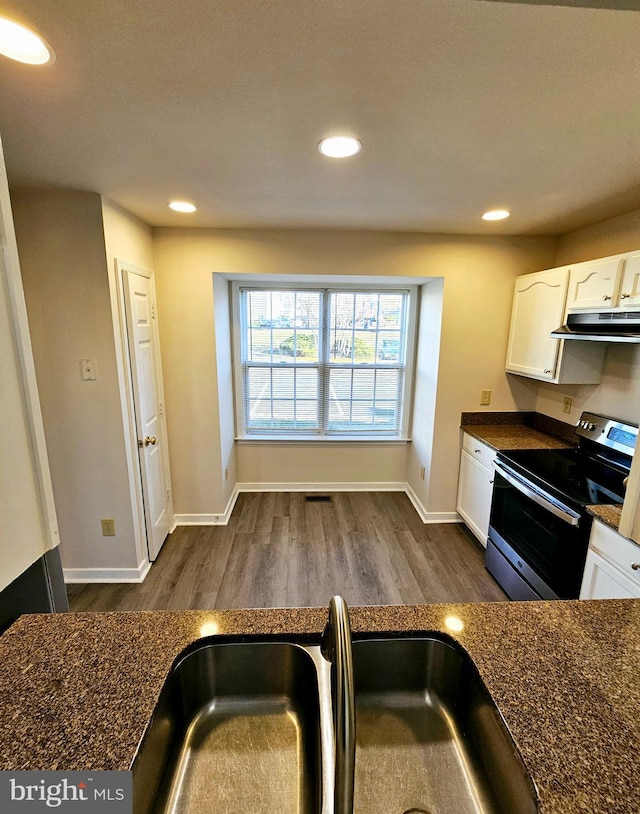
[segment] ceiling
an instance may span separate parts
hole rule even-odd
[[[640,5],[629,0],[575,0],[576,5],[619,6],[615,9],[466,0],[107,0],[6,0],[0,12],[31,25],[53,45],[58,59],[42,69],[0,58],[0,128],[12,185],[59,185],[102,193],[152,226],[342,228],[488,234],[558,234],[640,207],[640,12],[619,7]],[[363,140],[362,152],[352,159],[337,161],[321,156],[315,146],[324,135],[349,132]],[[200,209],[193,215],[176,215],[166,207],[172,198],[192,200]],[[479,216],[489,208],[510,208],[513,217],[500,223],[484,223]]]

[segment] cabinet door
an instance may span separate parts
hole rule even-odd
[[[578,265],[571,268],[567,301],[567,308],[603,308],[614,307],[617,303],[617,293],[624,261],[619,258],[614,259],[604,259]]]
[[[560,344],[561,340],[550,337],[551,331],[562,325],[569,272],[568,268],[559,268],[518,277],[516,281],[506,365],[506,371],[540,379],[552,381],[556,374]]]
[[[629,256],[626,261],[622,277],[618,302],[619,306],[628,308],[631,307],[636,308],[640,307],[640,254],[634,254]]]
[[[580,599],[605,599],[628,598],[640,598],[640,585],[636,584],[610,562],[594,550],[589,550],[586,561],[580,595]]]
[[[461,455],[461,459],[457,510],[476,537],[486,548],[493,484],[493,471],[483,465],[463,449]]]

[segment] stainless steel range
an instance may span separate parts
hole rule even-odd
[[[578,447],[568,449],[520,450],[500,451],[497,456],[485,565],[510,598],[516,600],[578,598],[592,521],[585,507],[592,504],[622,504],[638,433],[638,426],[603,416],[585,412],[577,425]]]

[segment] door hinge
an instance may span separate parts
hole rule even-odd
[[[153,303],[151,305],[151,313],[152,319],[156,319],[156,305],[157,304]]]
[[[158,405],[158,411],[160,416],[163,416],[164,414],[164,406],[162,402],[159,402]]]
[[[166,501],[168,504],[171,500],[171,493],[170,489],[167,489],[166,492]]]

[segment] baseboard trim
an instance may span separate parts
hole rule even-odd
[[[174,526],[194,526],[227,525],[236,502],[240,493],[253,492],[347,492],[370,491],[397,491],[406,493],[424,524],[449,523],[458,523],[462,521],[456,512],[428,512],[410,485],[405,482],[367,482],[355,483],[351,482],[337,483],[284,483],[245,482],[236,484],[223,514],[174,514]]]
[[[238,492],[342,492],[365,491],[405,491],[407,485],[403,482],[364,482],[360,483],[349,482],[339,483],[335,482],[325,483],[281,483],[277,482],[271,483],[238,483]]]
[[[220,525],[227,525],[236,502],[240,491],[249,491],[240,489],[240,484],[236,484],[230,496],[223,513],[218,515],[214,514],[174,514],[174,528],[178,526],[197,526]]]
[[[136,568],[123,568],[103,569],[95,568],[73,569],[63,569],[64,579],[65,583],[142,583],[146,577],[151,567],[151,563],[147,561],[142,563]]]
[[[406,483],[404,490],[424,524],[458,523],[462,521],[457,512],[429,512],[424,506],[414,490],[409,483]]]

